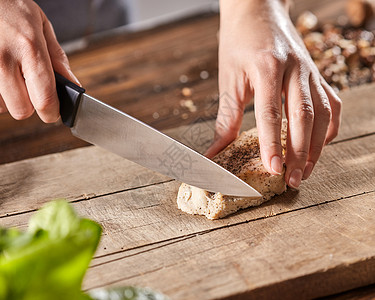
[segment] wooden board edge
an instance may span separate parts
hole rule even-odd
[[[229,300],[252,299],[280,299],[280,294],[285,299],[309,299],[322,297],[331,295],[370,285],[375,283],[375,256],[352,264],[348,263],[339,265],[335,268],[314,273],[292,279],[256,289],[239,294],[224,298],[222,299]],[[360,270],[366,270],[366,272],[359,274]]]

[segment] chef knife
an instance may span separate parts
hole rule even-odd
[[[73,135],[90,143],[101,147],[145,167],[191,185],[213,192],[220,192],[226,195],[245,197],[262,197],[256,190],[234,175],[209,159],[190,148],[131,116],[112,107],[86,94],[84,89],[71,82],[56,72],[56,87],[60,103],[60,112],[63,123],[70,128]]]

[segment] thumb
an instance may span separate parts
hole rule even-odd
[[[55,71],[69,80],[80,86],[82,86],[78,80],[72,72],[70,68],[68,59],[64,51],[58,42],[55,34],[52,25],[44,14],[44,22],[43,31],[47,45],[48,50],[53,68]]]
[[[205,153],[208,158],[212,158],[214,156],[223,149],[237,137],[242,123],[244,108],[245,104],[236,97],[225,92],[220,96],[218,113],[216,121],[215,130],[215,136],[214,141]]]

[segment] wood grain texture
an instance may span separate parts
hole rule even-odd
[[[86,279],[85,286],[89,288],[112,284],[128,284],[147,285],[160,290],[175,299],[216,299],[220,298],[233,299],[280,299],[281,294],[283,299],[312,298],[375,282],[375,216],[373,212],[374,193],[312,207],[307,209],[265,219],[228,226],[219,230],[211,230],[164,244],[129,251],[116,256],[104,263],[94,261]]]
[[[375,135],[328,146],[311,178],[303,183],[299,192],[290,190],[258,208],[248,209],[230,217],[220,220],[212,221],[200,216],[192,216],[177,210],[176,197],[179,183],[175,181],[163,182],[161,176],[155,178],[146,173],[153,173],[135,165],[127,165],[126,170],[131,174],[140,174],[139,180],[143,180],[142,184],[126,176],[119,176],[118,167],[105,164],[100,168],[95,165],[94,173],[81,179],[79,173],[71,173],[66,178],[67,185],[62,190],[61,183],[62,178],[56,177],[52,178],[56,185],[29,185],[28,193],[17,193],[8,201],[2,203],[2,217],[0,221],[1,226],[11,226],[24,227],[32,212],[27,212],[54,198],[63,197],[74,202],[74,206],[80,214],[92,218],[100,223],[103,227],[103,239],[96,255],[100,257],[127,250],[186,236],[245,222],[249,222],[267,217],[278,215],[328,202],[333,202],[337,200],[375,191],[375,164],[370,163],[375,161]],[[78,160],[75,156],[73,161],[53,159],[50,160],[51,169],[57,169],[61,163],[67,165],[67,169],[71,169]],[[4,211],[14,203],[18,205],[12,209],[17,211],[16,215],[5,217]],[[45,180],[43,174],[36,172],[34,182],[41,183]],[[145,187],[144,181],[149,178],[153,180]],[[134,186],[126,189],[122,187],[121,183]],[[96,151],[95,156],[99,157],[101,153]],[[91,192],[82,196],[82,191]],[[97,180],[100,173],[102,181]],[[76,179],[69,183],[69,178]]]
[[[323,300],[373,300],[375,297],[375,285],[370,285],[364,287],[358,288],[348,291],[320,298]]]
[[[79,189],[79,184],[63,190],[48,186],[42,187],[37,184],[30,191],[29,198],[24,194],[17,194],[12,200],[27,207],[35,197],[48,194],[48,189],[64,193],[75,200],[73,205],[80,214],[94,219],[103,226],[103,237],[86,281],[86,288],[112,284],[130,284],[147,285],[162,291],[176,299],[190,299],[199,295],[200,299],[209,299],[221,297],[268,298],[281,292],[291,299],[297,295],[310,298],[341,291],[375,282],[373,277],[375,265],[374,231],[375,170],[375,134],[328,146],[313,176],[302,185],[298,193],[291,190],[259,208],[246,210],[223,220],[211,221],[199,216],[191,216],[178,211],[175,201],[178,185],[176,181],[161,183],[120,191],[113,189],[109,195],[87,195],[76,198],[71,197],[72,189]],[[103,176],[103,185],[110,189],[127,178],[122,178],[112,166],[103,165],[100,150],[93,154],[103,170],[95,173]],[[16,215],[0,218],[0,225],[24,228],[32,212],[22,214],[23,206]],[[50,167],[56,170],[61,161],[56,155],[50,155]],[[62,153],[62,157],[86,150],[99,150],[92,147]],[[35,183],[42,183],[45,179],[43,173],[37,173]],[[75,164],[82,159],[82,154],[77,157],[70,163]],[[96,189],[97,179],[94,184],[86,186],[92,191]],[[70,175],[77,182],[83,181],[75,174]],[[131,175],[136,170],[125,166]],[[64,164],[70,169],[69,161],[65,159]],[[33,205],[41,205],[46,199]],[[60,183],[62,178],[54,178]],[[26,170],[21,164],[20,169]]]
[[[86,148],[78,149],[8,164],[2,165],[0,169],[2,181],[0,185],[0,216],[8,215],[37,209],[44,203],[52,199],[65,198],[71,201],[77,201],[125,190],[136,188],[170,180],[168,177],[151,171],[99,148],[91,146]]]
[[[354,138],[358,136],[370,134],[375,132],[375,104],[374,106],[375,98],[375,84],[368,84],[362,86],[354,87],[349,90],[341,92],[339,95],[343,102],[343,107],[342,122],[339,134],[334,141],[336,142]]]
[[[3,165],[0,169],[0,177],[3,181],[0,187],[0,216],[36,209],[43,203],[51,199],[65,197],[72,201],[119,191],[168,180],[168,178],[146,170],[139,166],[98,148],[89,146],[87,149],[78,149],[63,153]],[[343,120],[341,130],[336,142],[348,140],[361,136],[368,135],[375,132],[375,105],[368,105],[368,101],[375,93],[375,85],[366,85],[342,94],[343,102]],[[207,121],[181,127],[166,132],[186,144],[200,151],[205,150],[211,142],[214,132],[214,121]],[[250,128],[256,124],[253,112],[249,112],[245,118],[243,129]],[[15,200],[22,198],[26,201],[27,205]],[[330,161],[322,163],[329,165]],[[335,159],[334,152],[331,159]],[[64,181],[64,188],[60,185]],[[70,194],[63,194],[68,190]],[[342,167],[353,167],[350,165]],[[356,163],[351,163],[355,167]]]

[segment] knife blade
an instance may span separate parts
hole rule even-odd
[[[249,185],[225,169],[194,150],[177,141],[131,116],[100,101],[86,94],[84,89],[71,82],[59,74],[55,72],[57,93],[60,101],[60,113],[64,124],[70,128],[73,135],[92,144],[96,145],[154,171],[161,173],[167,176],[211,192],[219,192],[225,195],[244,197],[261,197],[261,194]]]

